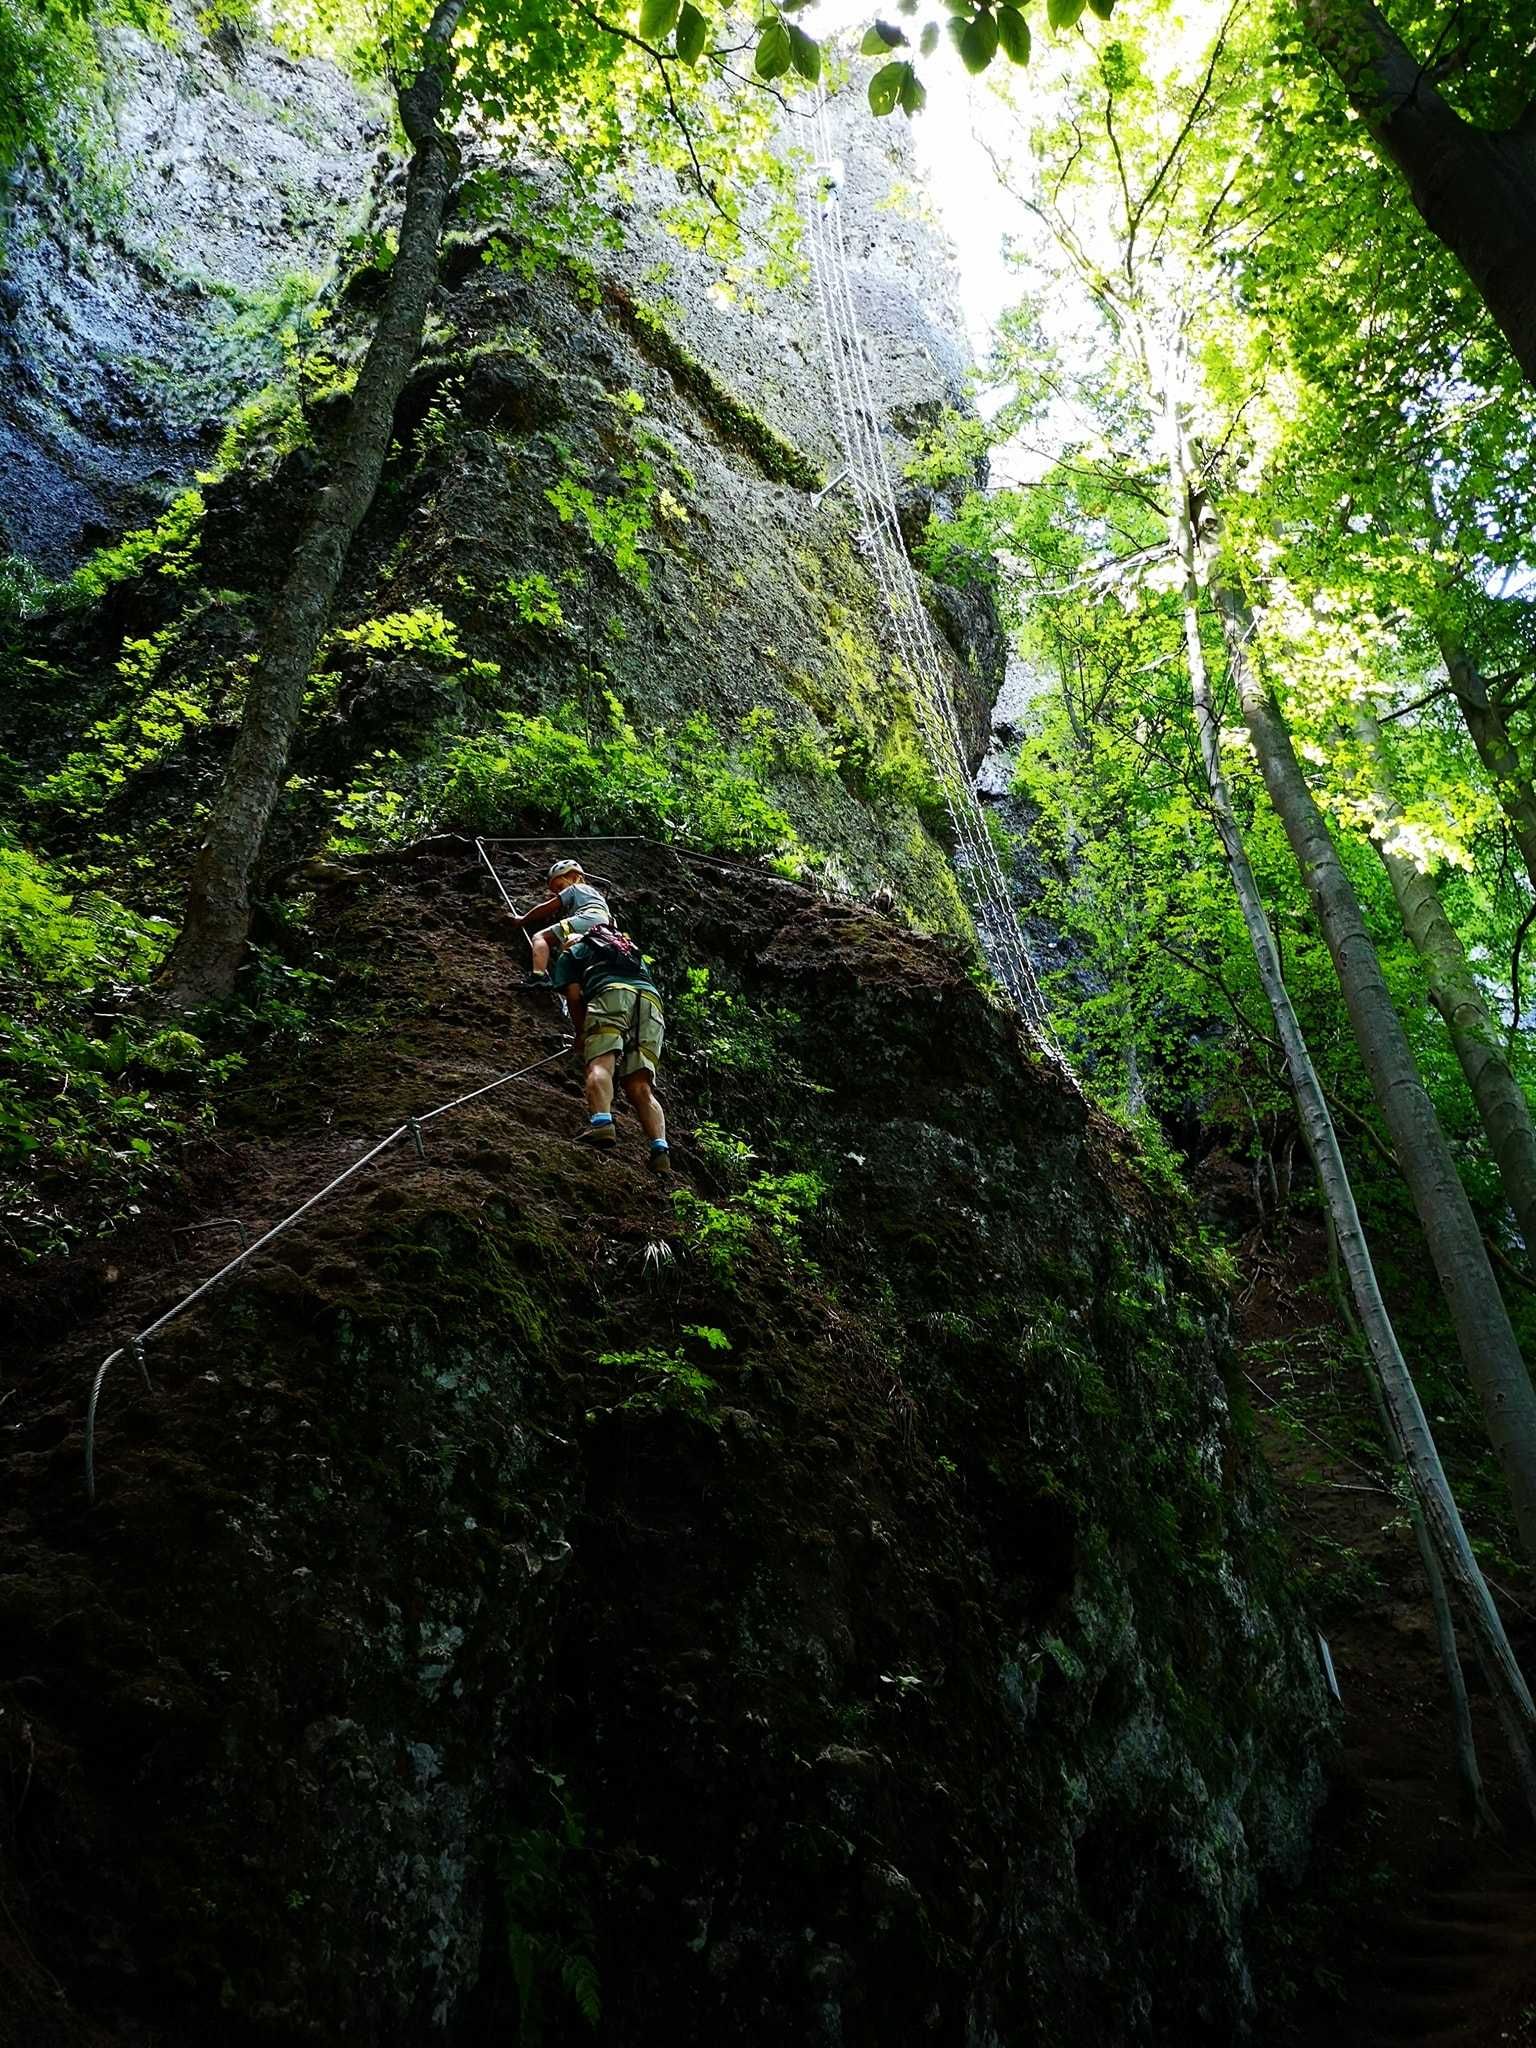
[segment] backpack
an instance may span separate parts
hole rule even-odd
[[[597,925],[582,935],[581,943],[590,948],[604,966],[615,972],[644,971],[645,963],[640,949],[629,936],[608,925]]]

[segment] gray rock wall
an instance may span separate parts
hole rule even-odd
[[[2,228],[6,262],[0,281],[0,541],[52,574],[68,569],[93,547],[146,520],[212,455],[229,412],[275,372],[277,302],[284,289],[308,296],[333,267],[341,241],[364,217],[378,151],[388,138],[384,115],[329,64],[297,59],[231,28],[205,38],[188,3],[177,0],[173,45],[121,28],[105,33],[109,93],[84,143],[93,169],[89,184],[31,166],[19,178]]]

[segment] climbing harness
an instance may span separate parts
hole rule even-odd
[[[599,956],[614,966],[632,966],[642,960],[640,949],[628,935],[609,925],[597,925],[581,935],[581,940]]]
[[[956,863],[990,967],[1036,1044],[1070,1078],[1074,1078],[1053,1028],[972,777],[939,650],[899,525],[848,267],[841,201],[843,166],[833,154],[825,88],[818,83],[815,122],[815,158],[801,180],[807,242],[845,468],[834,483],[847,483],[860,509],[862,550],[884,599],[898,663],[909,681],[925,750],[941,788],[956,841]]]
[[[94,1450],[96,1415],[103,1384],[112,1365],[126,1353],[135,1363],[147,1391],[153,1392],[143,1348],[150,1339],[224,1280],[235,1273],[327,1197],[402,1138],[410,1137],[416,1157],[426,1158],[420,1127],[566,1056],[572,1045],[568,1039],[559,1050],[522,1068],[504,1074],[441,1105],[406,1119],[311,1197],[254,1242],[245,1245],[239,1254],[105,1359],[95,1375],[87,1408],[84,1449],[87,1496],[95,1504],[95,1471]]]

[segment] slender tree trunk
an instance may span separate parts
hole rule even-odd
[[[1407,49],[1378,8],[1364,0],[1303,0],[1303,11],[1315,42],[1381,152],[1399,170],[1426,225],[1461,262],[1509,343],[1528,381],[1536,382],[1536,109],[1528,108],[1516,126],[1500,132],[1479,128],[1456,112],[1439,91],[1430,69]]]
[[[244,953],[250,918],[250,881],[285,774],[304,693],[356,531],[373,503],[392,435],[397,400],[419,352],[426,314],[438,277],[438,252],[442,227],[459,160],[457,145],[438,123],[451,66],[450,45],[469,0],[441,0],[425,35],[422,67],[397,102],[412,151],[398,251],[329,475],[297,543],[282,591],[275,602],[247,697],[242,723],[206,836],[194,863],[183,927],[165,973],[165,1001],[183,1009],[230,992]]]
[[[1406,1468],[1379,1371],[1367,1347],[1353,1303],[1343,1283],[1336,1232],[1331,1211],[1326,1208],[1330,1284],[1343,1319],[1360,1351],[1386,1449],[1395,1469],[1403,1471],[1410,1520],[1427,1587],[1438,1649],[1452,1707],[1453,1746],[1465,1814],[1476,1829],[1496,1825],[1483,1788],[1471,1713],[1450,1599],[1431,1535],[1418,1495]]]
[[[1391,999],[1352,884],[1307,786],[1285,724],[1247,656],[1252,620],[1242,596],[1228,583],[1211,583],[1246,724],[1268,792],[1290,842],[1331,954],[1360,1051],[1416,1208],[1471,1382],[1480,1398],[1488,1434],[1508,1481],[1515,1518],[1526,1553],[1536,1557],[1536,1397],[1463,1185]]]
[[[1476,750],[1512,830],[1534,890],[1536,886],[1536,791],[1521,763],[1502,708],[1491,700],[1485,681],[1459,641],[1444,630],[1438,640],[1451,685]]]
[[[1403,816],[1394,796],[1377,720],[1362,708],[1356,713],[1355,728],[1372,769],[1378,803],[1372,838],[1390,880],[1406,932],[1427,966],[1431,997],[1444,1017],[1454,1049],[1472,1094],[1529,1257],[1536,1257],[1536,1131],[1524,1090],[1509,1067],[1502,1033],[1491,1016],[1461,941],[1444,910],[1434,880],[1393,847],[1393,829]]]
[[[1455,1623],[1445,1579],[1439,1565],[1422,1508],[1410,1486],[1408,1493],[1409,1513],[1422,1566],[1427,1583],[1438,1648],[1452,1704],[1453,1745],[1464,1810],[1475,1831],[1497,1825],[1483,1787],[1467,1690],[1457,1640]],[[1389,1446],[1393,1440],[1384,1402],[1378,1406]]]
[[[1312,1155],[1361,1326],[1390,1420],[1392,1438],[1400,1452],[1446,1581],[1460,1602],[1531,1813],[1536,1819],[1536,1708],[1467,1537],[1424,1412],[1386,1311],[1327,1102],[1283,980],[1279,956],[1228,792],[1220,755],[1219,724],[1211,698],[1199,623],[1199,544],[1190,513],[1189,474],[1177,414],[1174,378],[1168,375],[1165,400],[1170,494],[1169,535],[1184,572],[1184,633],[1199,742],[1213,814],[1282,1049],[1306,1143]]]

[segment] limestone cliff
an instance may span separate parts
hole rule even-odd
[[[107,32],[105,96],[51,170],[24,167],[0,220],[5,259],[0,278],[0,542],[51,572],[70,568],[91,548],[148,519],[211,458],[231,410],[279,368],[273,318],[283,300],[311,301],[337,260],[342,239],[367,215],[376,153],[389,139],[382,106],[358,93],[331,65],[293,58],[231,25],[206,37],[188,0],[175,0],[175,41],[162,42],[126,27]]]
[[[12,1447],[0,1619],[21,1671],[0,1726],[15,1789],[22,1715],[38,1758],[16,1840],[35,1954],[120,2040],[393,2043],[531,2038],[618,2043],[1232,2041],[1252,2005],[1245,1950],[1257,1904],[1300,1872],[1319,1784],[1323,1683],[1256,1488],[1241,1385],[1219,1333],[1220,1273],[1063,1082],[1034,1066],[948,949],[759,873],[616,845],[602,870],[660,961],[674,1010],[665,1091],[680,1154],[676,1192],[656,1185],[632,1134],[611,1160],[579,1150],[577,1076],[560,1064],[429,1128],[424,1163],[402,1149],[273,1251],[241,1288],[153,1344],[154,1397],[119,1373],[101,1415],[99,1507],[84,1509],[79,1437],[84,1368],[177,1288],[143,1222],[48,1304]],[[507,993],[507,943],[468,854],[450,848],[331,892],[315,915],[347,1027],[303,1062],[260,1062],[193,1175],[192,1209],[272,1221],[397,1120],[557,1045],[541,997]],[[596,2036],[579,2014],[584,1985],[602,2002]]]
[[[809,297],[793,289],[746,309],[637,214],[617,249],[543,260],[482,225],[456,234],[383,489],[356,547],[274,837],[263,959],[209,1043],[244,1048],[202,1132],[109,1219],[33,1157],[15,1196],[84,1218],[73,1253],[9,1275],[29,1361],[6,1422],[3,1924],[10,2039],[106,2043],[833,2043],[1232,2042],[1253,2010],[1248,1942],[1264,1898],[1301,1872],[1328,1737],[1314,1638],[1288,1589],[1223,1335],[1225,1278],[1185,1213],[979,988],[936,808],[843,497]],[[338,290],[327,375],[248,414],[221,480],[11,634],[3,794],[32,841],[143,906],[172,909],[292,526],[319,483],[378,276],[364,267]],[[664,1085],[679,1158],[676,1187],[578,1149],[579,1079],[567,1060],[432,1126],[425,1160],[397,1154],[152,1346],[153,1394],[119,1371],[101,1411],[99,1507],[81,1495],[83,1391],[99,1358],[185,1290],[168,1233],[217,1216],[275,1222],[403,1117],[559,1049],[549,998],[515,991],[516,947],[462,831],[508,833],[507,886],[528,901],[556,845],[636,827],[588,858],[657,962],[672,1021]],[[903,163],[860,117],[846,131],[858,288],[897,447],[959,389],[939,246],[902,195]],[[958,697],[980,737],[1001,664],[987,605],[935,589]],[[746,815],[774,860],[693,858],[689,804],[709,799],[717,852]],[[337,838],[360,869],[306,884],[295,863]],[[369,183],[357,131],[336,223]],[[853,898],[889,882],[900,914],[878,917]],[[48,343],[32,337],[27,374],[45,391]],[[432,827],[425,848],[358,854]]]

